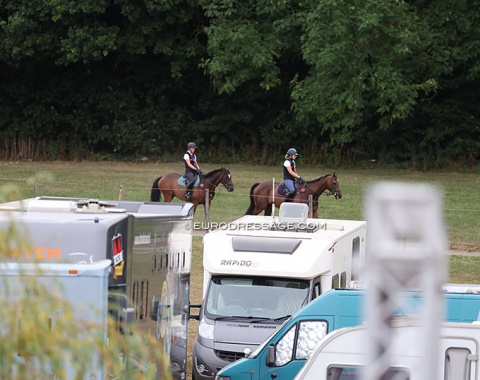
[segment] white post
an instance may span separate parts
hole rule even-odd
[[[389,369],[392,365],[392,348],[402,341],[401,329],[393,327],[395,312],[399,310],[414,316],[418,324],[418,339],[411,344],[422,345],[423,360],[418,378],[429,380],[438,380],[438,345],[440,325],[444,313],[443,308],[442,285],[447,277],[447,268],[445,254],[448,247],[441,202],[441,191],[433,185],[424,184],[383,182],[372,186],[366,191],[365,209],[368,226],[365,270],[367,286],[366,307],[367,324],[369,333],[368,350],[370,360],[364,375],[365,380],[379,380],[388,378]],[[405,294],[412,290],[421,291],[423,296],[421,304],[412,311]]]
[[[205,218],[208,228],[209,229],[210,229],[209,210],[209,189],[205,189]]]
[[[275,215],[275,179],[276,178],[272,177],[272,217],[276,216]]]

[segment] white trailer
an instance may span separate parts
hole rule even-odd
[[[267,216],[245,216],[228,224],[218,225],[216,230],[205,234],[203,262],[204,268],[203,301],[199,317],[199,333],[194,343],[192,355],[194,379],[213,379],[220,369],[255,349],[287,319],[308,302],[331,288],[351,288],[357,275],[352,272],[356,263],[365,260],[366,221],[313,219],[307,218],[308,206],[304,204],[283,203],[278,218]]]
[[[112,274],[109,278],[109,312],[118,322],[119,326],[127,322],[135,323],[143,333],[153,335],[157,340],[159,348],[170,358],[170,368],[175,379],[185,379],[186,372],[189,302],[189,293],[192,241],[193,205],[189,203],[156,203],[128,201],[113,201],[55,197],[39,197],[0,205],[0,230],[7,231],[13,223],[19,232],[23,233],[29,244],[21,245],[12,243],[7,250],[0,253],[2,261],[24,263],[33,262],[56,263],[89,263],[109,259],[112,263]]]
[[[55,309],[49,312],[51,330],[55,329],[56,321],[63,316],[69,305],[73,311],[76,325],[90,325],[90,334],[98,334],[107,345],[108,293],[108,281],[110,274],[111,260],[102,260],[97,262],[85,264],[61,263],[41,263],[37,264],[29,263],[6,262],[0,263],[0,299],[9,303],[22,297],[25,292],[31,291],[29,278],[35,277],[36,283],[55,294],[61,301],[55,305]],[[93,352],[92,366],[85,375],[84,379],[107,379],[106,370],[99,357],[99,353]],[[76,375],[73,365],[66,365],[65,379],[74,379]],[[18,323],[21,324],[23,310],[18,310]],[[76,360],[70,356],[69,360]],[[3,286],[8,283],[8,288]],[[69,359],[65,354],[65,360]]]
[[[366,379],[365,375],[366,369],[370,362],[370,356],[365,347],[366,342],[370,339],[368,328],[363,325],[358,327],[345,328],[331,332],[323,339],[313,355],[295,378],[295,380],[339,380],[343,379],[356,380]],[[438,380],[480,380],[480,369],[478,365],[478,360],[480,353],[480,325],[476,322],[470,324],[450,322],[441,324],[436,350],[432,353],[435,359]],[[417,324],[411,324],[399,321],[400,325],[391,328],[394,344],[389,347],[390,366],[385,373],[385,379],[412,380],[424,380],[424,371],[427,361],[422,340],[423,336],[422,327]]]

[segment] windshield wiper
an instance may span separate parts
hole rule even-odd
[[[229,320],[244,319],[247,317],[243,316],[237,316],[233,315],[235,316],[220,316],[214,319],[217,320]]]
[[[289,316],[279,318],[275,319],[264,317],[258,317],[243,315],[245,316],[239,316],[235,315],[237,316],[221,316],[217,318],[214,319],[217,320],[239,320],[237,319],[247,320],[252,323],[257,323],[267,321],[274,321],[281,320],[284,318],[288,318]]]
[[[278,321],[285,320],[291,317],[291,315],[284,315],[286,316],[279,317],[274,319],[274,321]]]

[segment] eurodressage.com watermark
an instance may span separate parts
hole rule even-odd
[[[301,222],[297,223],[289,222],[264,223],[246,222],[196,222],[192,225],[194,230],[205,230],[212,231],[219,230],[242,231],[276,230],[286,230],[299,231],[312,232],[316,231],[321,227],[315,223],[307,223]]]

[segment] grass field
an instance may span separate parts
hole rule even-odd
[[[13,186],[18,189],[13,196],[18,198],[39,195],[64,196],[109,199],[114,200],[119,198],[120,186],[123,187],[124,200],[149,201],[151,185],[155,178],[170,172],[183,173],[183,164],[124,163],[112,162],[0,162],[0,186]],[[377,181],[429,182],[440,186],[444,193],[444,215],[448,231],[451,248],[455,250],[472,251],[480,251],[480,236],[478,232],[480,216],[480,175],[476,173],[446,172],[424,172],[389,169],[372,168],[336,170],[343,196],[341,200],[336,200],[331,196],[321,195],[319,205],[319,218],[325,218],[358,220],[363,218],[363,206],[365,194],[369,185]],[[270,181],[275,177],[278,181],[282,176],[281,167],[234,165],[229,167],[236,190],[229,194],[221,185],[217,189],[217,193],[210,210],[210,221],[227,222],[243,216],[248,207],[250,186],[256,182]],[[308,167],[299,166],[298,172],[308,181],[336,171],[332,168]],[[206,172],[221,167],[221,165],[202,164],[202,170]],[[195,217],[195,221],[204,221],[203,209],[200,205]]]
[[[153,180],[159,176],[172,172],[183,173],[183,164],[124,163],[112,162],[0,162],[0,197],[9,194],[9,200],[27,198],[36,195],[108,199],[113,200],[118,199],[122,187],[124,200],[148,201]],[[480,252],[480,235],[478,231],[480,224],[480,175],[476,173],[446,172],[423,172],[389,169],[370,168],[338,170],[331,168],[299,166],[298,172],[308,181],[336,171],[343,196],[340,201],[326,195],[320,197],[319,218],[349,219],[358,220],[363,218],[364,197],[369,185],[378,181],[426,182],[438,185],[444,192],[444,217],[448,232],[451,250]],[[235,192],[229,193],[221,187],[217,187],[217,194],[211,206],[210,221],[229,222],[242,216],[248,207],[250,186],[256,182],[271,181],[274,176],[279,181],[282,173],[280,167],[237,165],[229,166],[235,187]],[[464,256],[450,256],[449,261],[449,283],[480,283],[480,257]],[[202,246],[201,237],[194,237],[191,282],[191,303],[200,303],[202,296]],[[191,321],[189,339],[190,346],[195,336],[198,325],[197,321]],[[194,217],[196,222],[206,221],[201,206]],[[205,173],[223,165],[203,164],[201,169]],[[189,358],[189,372],[191,363]]]

